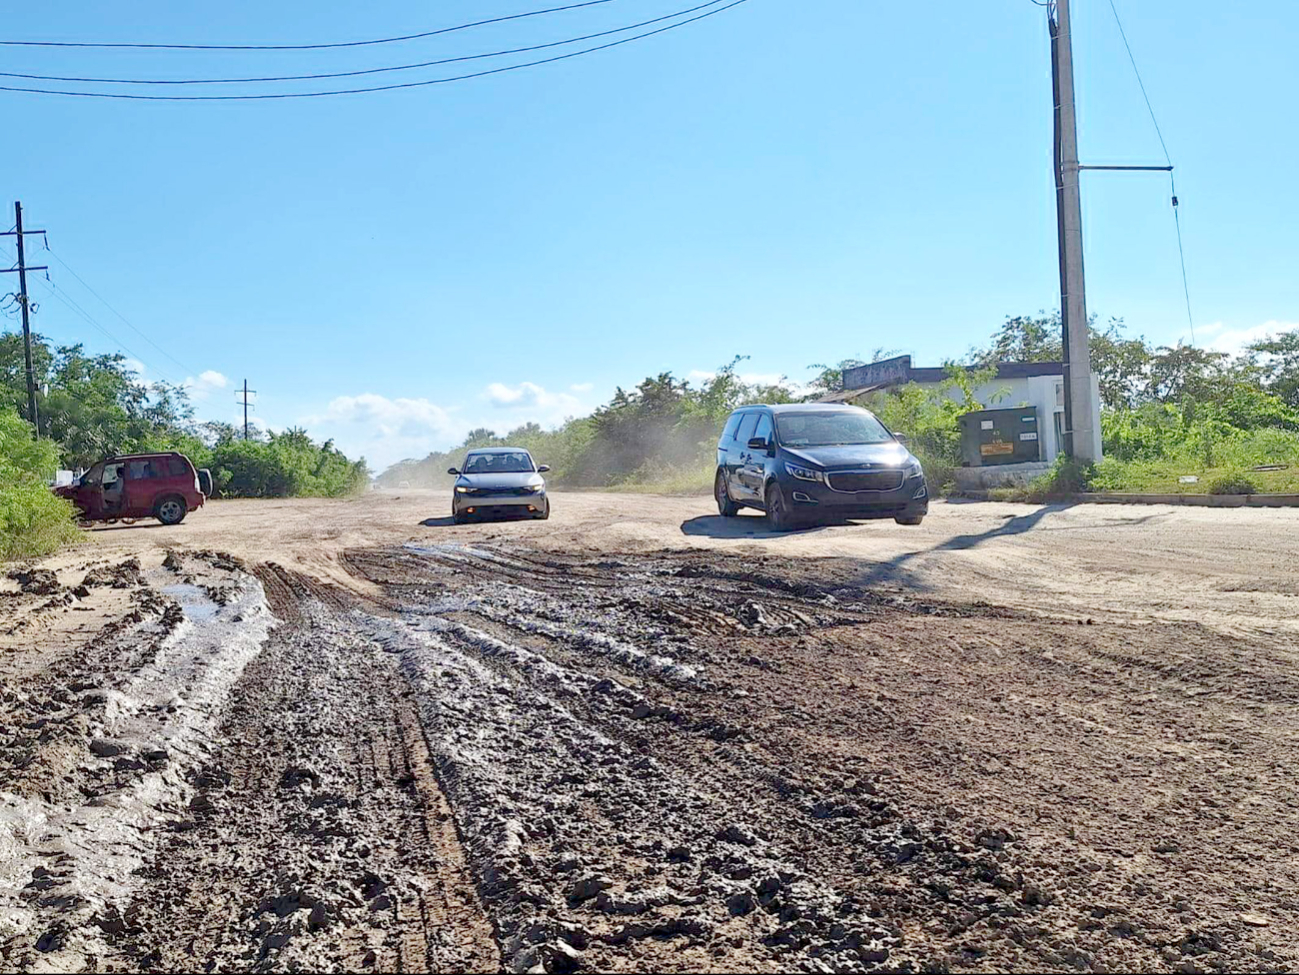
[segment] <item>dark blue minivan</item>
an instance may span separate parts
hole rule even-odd
[[[763,510],[772,529],[785,531],[800,524],[893,517],[901,525],[919,525],[928,511],[928,490],[921,464],[894,435],[868,410],[837,404],[748,405],[732,412],[719,440],[715,492],[720,515],[733,518],[742,506]]]

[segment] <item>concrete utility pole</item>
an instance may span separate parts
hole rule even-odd
[[[1098,412],[1093,389],[1089,329],[1086,305],[1079,162],[1069,0],[1054,0],[1049,9],[1056,108],[1055,156],[1059,233],[1064,365],[1065,433],[1065,451],[1069,457],[1088,463],[1101,459],[1094,419]]]
[[[28,401],[28,417],[39,439],[39,429],[34,368],[32,352],[30,322],[30,303],[27,291],[24,234],[43,234],[42,230],[24,232],[21,203],[15,202],[16,229],[6,235],[16,236],[18,263],[16,268],[7,270],[19,273],[19,291],[16,298],[21,308],[24,342],[26,378]],[[45,265],[31,270],[46,270]]]

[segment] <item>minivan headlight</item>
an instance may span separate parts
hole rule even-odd
[[[907,478],[923,476],[923,469],[921,463],[913,457],[904,469]]]
[[[825,483],[825,476],[823,472],[789,463],[785,463],[785,469],[788,474],[796,479],[801,480],[820,483]]]

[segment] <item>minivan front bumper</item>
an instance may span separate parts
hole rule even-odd
[[[833,520],[910,517],[927,514],[929,498],[925,476],[921,474],[903,480],[901,487],[891,491],[842,491],[834,489],[823,482],[802,480],[791,477],[781,478],[781,486],[793,512],[800,517]]]

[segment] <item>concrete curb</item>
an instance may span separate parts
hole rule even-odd
[[[1108,493],[1083,493],[1059,499],[1059,503],[1075,503],[1196,506],[1216,508],[1276,508],[1299,507],[1299,494],[1215,495]],[[1000,499],[991,498],[988,491],[964,491],[951,497],[968,500],[995,501]]]

